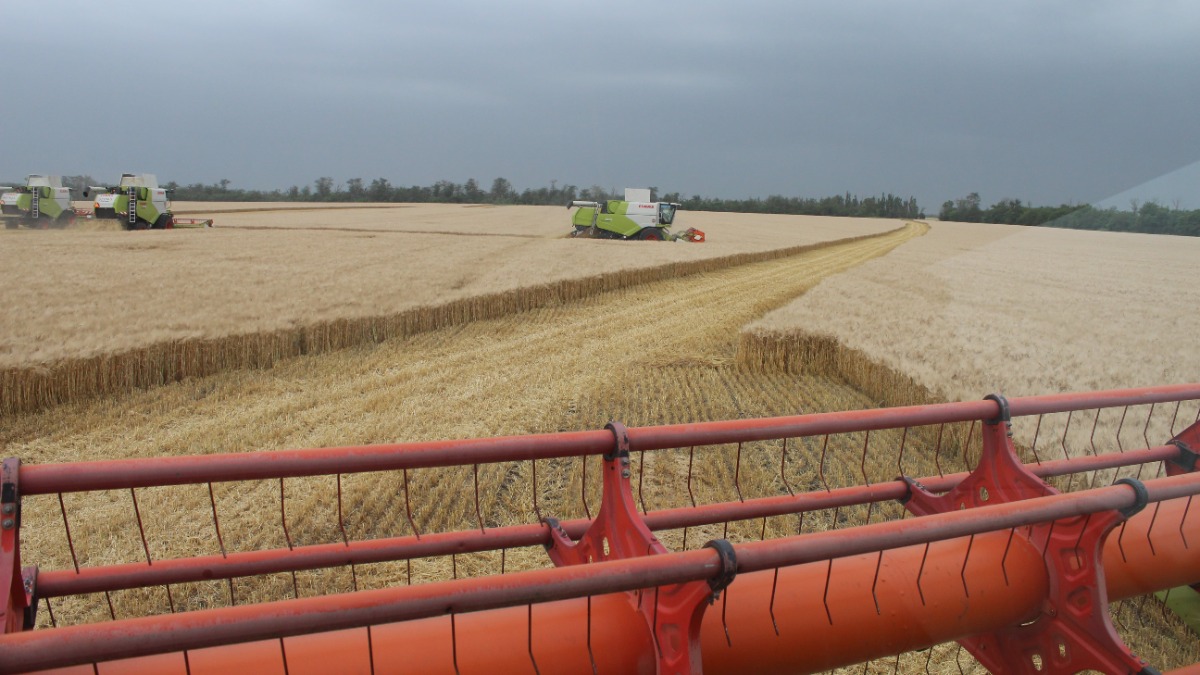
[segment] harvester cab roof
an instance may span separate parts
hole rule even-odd
[[[27,177],[27,187],[38,187],[63,188],[60,176],[53,176],[32,174]]]
[[[120,187],[124,188],[133,187],[145,187],[155,189],[159,188],[156,176],[153,174],[143,174],[137,175],[128,173],[121,176]]]

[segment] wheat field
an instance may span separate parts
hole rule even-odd
[[[862,238],[833,242],[847,227],[835,221],[815,246],[783,238],[766,249],[726,252],[724,264],[649,275],[487,315],[433,315],[412,332],[344,343],[300,355],[282,354],[260,369],[217,369],[209,376],[166,380],[158,387],[76,399],[45,410],[4,415],[0,430],[0,449],[27,462],[213,453],[594,429],[615,418],[631,426],[871,407],[898,395],[949,396],[873,355],[825,336],[783,357],[782,346],[808,318],[775,332],[742,329],[762,318],[772,321],[827,285],[890,269],[915,269],[904,260],[950,249],[968,253],[1005,237],[958,229],[948,245],[940,224],[865,223]],[[440,558],[378,565],[237,580],[235,599],[244,602],[489,573],[547,565],[541,550]],[[735,457],[734,448],[718,448],[697,463],[696,497],[703,502],[735,500],[734,479],[747,497],[780,494],[785,477],[796,489],[820,489],[813,446],[798,449],[784,476],[777,447],[764,443]],[[215,553],[206,492],[202,487],[140,489],[138,497],[153,557]],[[65,498],[81,565],[144,560],[127,492]],[[226,545],[237,551],[287,545],[278,525],[278,484],[216,485]],[[417,526],[430,531],[475,528],[470,470],[421,470],[411,476]],[[366,475],[345,480],[351,537],[397,536],[411,533],[400,504],[408,495],[394,475]],[[1150,606],[1133,602],[1118,607],[1124,637],[1156,665],[1170,666],[1200,661],[1200,647],[1178,643],[1187,628]],[[481,467],[482,508],[488,527],[537,520],[526,496],[531,466],[518,464]],[[327,508],[331,478],[288,479],[287,500],[292,539],[298,544],[341,540]],[[230,604],[229,590],[223,582],[176,586],[171,600],[162,588],[111,594],[117,617]],[[894,478],[896,437],[876,435],[866,475],[859,471],[862,436],[837,437],[831,442],[829,483],[847,485]],[[28,557],[50,570],[71,567],[56,500],[30,497],[22,532]],[[656,456],[639,467],[639,496],[652,509],[687,505],[680,487],[687,455],[677,451]],[[538,463],[541,508],[560,517],[584,516],[578,495],[585,486],[579,463]],[[676,551],[725,534],[733,542],[794,533],[796,518],[660,533],[663,542]],[[315,208],[300,221],[279,220],[277,211],[227,215],[247,218],[244,234],[329,237]],[[904,672],[979,672],[953,645],[902,657]],[[105,619],[110,611],[103,595],[57,600],[52,607],[59,623]],[[873,516],[860,508],[799,521],[803,529],[855,524]],[[972,431],[966,427],[947,432],[948,456],[964,455]],[[905,473],[928,476],[936,472],[929,456],[910,455]],[[428,222],[403,221],[402,228],[460,227],[432,211]],[[363,209],[372,213],[354,226],[388,228],[386,209]],[[827,324],[839,325],[852,314],[834,302]],[[866,665],[870,672],[891,672],[889,660]],[[727,219],[742,225],[742,215],[686,214]],[[610,249],[642,243],[588,242]],[[599,501],[597,485],[587,484],[593,505]],[[722,228],[689,222],[712,235]],[[806,359],[838,366],[801,367]],[[876,304],[878,325],[891,320]],[[473,241],[500,237],[440,236]],[[884,294],[887,282],[867,294]],[[979,398],[987,388],[960,397]],[[332,277],[330,291],[344,278]]]
[[[217,205],[218,228],[185,231],[111,232],[85,230],[0,232],[0,276],[6,288],[5,311],[0,314],[0,415],[240,368],[263,368],[290,356],[323,352],[576,299],[600,291],[794,253],[797,249],[840,238],[875,234],[898,227],[899,221],[686,214],[680,223],[694,222],[710,234],[704,245],[566,239],[569,211],[547,207],[480,207],[445,205],[288,209],[259,205]]]
[[[1200,286],[1172,281],[1185,278],[1200,252],[1200,241],[1185,237],[1030,228],[1018,226],[935,222],[927,235],[882,260],[830,278],[800,298],[748,325],[742,333],[739,358],[747,367],[831,374],[867,392],[881,405],[978,398],[987,392],[1014,396],[1146,386],[1200,381],[1200,354],[1182,347],[1200,326],[1200,318],[1189,309],[1200,303]],[[1119,418],[1106,416],[1093,425],[1074,425],[1074,444],[1083,444],[1094,425],[1103,437],[1119,433]],[[1163,425],[1150,429],[1148,435],[1161,443],[1172,435]],[[1047,435],[1054,439],[1063,429],[1052,425]],[[1033,444],[1032,433],[1020,439]]]
[[[805,295],[748,326],[746,333],[771,336],[798,333],[825,337],[910,377],[942,399],[956,400],[994,391],[1016,396],[1058,391],[1108,389],[1200,380],[1200,354],[1185,347],[1200,327],[1200,318],[1193,309],[1200,304],[1200,285],[1184,282],[1200,253],[1200,240],[1184,237],[934,222],[928,235],[890,256],[828,279]]]

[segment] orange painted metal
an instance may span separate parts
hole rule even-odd
[[[700,636],[705,674],[813,672],[924,647],[1026,620],[1036,612],[1049,584],[1040,552],[1023,540],[1015,540],[1005,559],[1008,583],[998,566],[1008,543],[1008,531],[975,536],[968,558],[966,537],[931,545],[927,556],[923,545],[840,559],[780,569],[778,580],[772,570],[741,575],[705,615]],[[591,598],[590,640],[586,598],[520,607],[456,616],[453,641],[448,616],[372,627],[369,648],[366,628],[334,632],[275,640],[189,651],[188,659],[192,675],[227,675],[231,672],[282,673],[285,654],[288,674],[334,672],[369,673],[373,656],[375,673],[455,673],[455,660],[460,673],[534,672],[547,673],[591,673],[593,659],[600,673],[653,673],[649,630],[625,595],[607,595]],[[1159,584],[1200,576],[1200,549],[1187,549],[1178,537],[1163,537],[1152,554],[1146,544],[1153,506],[1129,521],[1123,556],[1114,536],[1104,549],[1110,600],[1136,596]],[[102,673],[185,673],[182,655],[174,654],[107,663]],[[1165,504],[1153,529],[1179,527],[1186,500]],[[1200,538],[1200,517],[1189,523],[1188,533]],[[54,672],[92,673],[90,666]]]
[[[1131,508],[1090,513],[1087,517],[1062,519],[1014,531],[1014,535],[1029,542],[1036,549],[1041,550],[1050,579],[1049,591],[1036,621],[960,638],[958,642],[991,672],[1055,675],[1071,675],[1086,670],[1114,673],[1140,673],[1148,664],[1124,645],[1111,620],[1104,581],[1101,547],[1111,530],[1146,505],[1141,500]],[[1006,399],[993,395],[1002,406],[1001,416],[983,423],[981,459],[967,478],[946,494],[934,495],[915,482],[904,507],[916,515],[949,512],[965,508],[978,509],[990,504],[1019,502],[1034,497],[1061,494],[1030,471],[1020,460],[1011,438],[1011,420]],[[1130,487],[1139,491],[1144,487],[1135,481]]]

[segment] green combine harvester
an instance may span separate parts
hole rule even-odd
[[[93,214],[96,219],[118,219],[125,230],[162,229],[169,229],[175,226],[174,218],[168,206],[167,190],[160,188],[154,174],[136,174],[122,174],[118,187],[90,186],[84,193],[85,199],[90,194],[94,195],[93,204]]]
[[[567,208],[578,207],[572,218],[573,230],[570,236],[584,238],[631,239],[658,241],[686,241],[699,243],[705,241],[704,233],[693,228],[677,234],[672,234],[669,229],[681,204],[676,203],[651,201],[651,191],[646,189],[625,188],[625,200],[585,201],[572,201]]]
[[[3,219],[7,229],[15,229],[23,226],[33,228],[66,227],[74,222],[76,215],[70,196],[70,188],[63,187],[59,176],[36,175],[28,175],[26,185],[21,187],[0,187],[0,215]]]
[[[93,207],[93,217],[97,219],[118,219],[125,230],[161,229],[171,229],[185,227],[213,227],[213,220],[207,219],[176,218],[171,209],[168,190],[159,187],[155,174],[134,174],[126,173],[121,176],[119,185],[114,187],[90,186],[84,193],[85,198],[90,194],[94,194]],[[130,208],[131,202],[135,208]]]

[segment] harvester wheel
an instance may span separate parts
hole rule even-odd
[[[74,224],[76,217],[76,213],[72,210],[65,210],[54,220],[54,226],[58,228],[65,228]]]
[[[663,241],[664,237],[660,229],[651,227],[643,229],[639,233],[637,238],[641,240],[656,241]]]
[[[172,218],[170,214],[163,213],[158,216],[151,229],[167,229],[173,227]]]
[[[18,229],[19,225],[19,222],[15,220],[5,219],[5,229]]]

